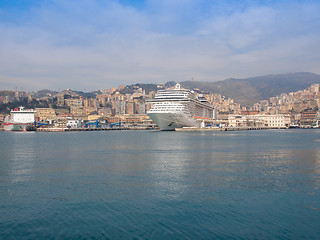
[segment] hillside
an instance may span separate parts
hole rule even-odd
[[[1,92],[0,90],[0,97],[4,96],[8,96],[13,97],[15,96],[15,92],[13,91],[2,90]]]
[[[56,95],[58,92],[49,90],[48,89],[44,89],[39,91],[33,92],[30,94],[35,98],[41,98],[45,97],[52,96]]]
[[[262,76],[243,79],[236,79],[234,78],[216,82],[203,82],[189,81],[181,82],[181,85],[186,88],[192,89],[197,88],[203,91],[221,94],[221,95],[233,98],[237,102],[245,106],[250,106],[262,100],[266,100],[272,97],[285,93],[293,92],[307,88],[311,85],[316,83],[320,83],[320,75],[312,73],[300,72],[302,73],[295,73],[272,75]]]

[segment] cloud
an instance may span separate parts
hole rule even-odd
[[[70,88],[82,90],[92,90],[139,82],[152,82],[157,83],[171,80],[180,81],[191,79],[193,74],[198,81],[211,81],[222,80],[229,77],[247,77],[255,75],[301,71],[310,71],[320,73],[319,62],[320,18],[318,14],[320,6],[318,3],[290,2],[255,4],[231,2],[229,5],[220,1],[193,0],[165,1],[146,0],[143,4],[133,4],[114,1],[45,1],[40,4],[33,5],[25,10],[19,8],[19,19],[8,16],[6,8],[0,10],[0,81],[2,88],[9,86],[8,81],[29,90],[45,88],[58,89]]]

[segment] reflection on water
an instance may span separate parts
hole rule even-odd
[[[140,131],[49,133],[0,133],[0,196],[0,233],[5,239],[16,238],[22,239],[43,238],[75,239],[82,238],[176,239],[249,238],[318,239],[320,235],[320,195],[319,191],[320,177],[320,160],[319,131],[288,131],[213,132],[187,133]]]
[[[15,132],[11,142],[10,149],[8,149],[11,155],[9,157],[10,161],[9,164],[11,172],[10,176],[13,183],[22,182],[32,181],[33,179],[35,160],[35,132],[25,133]]]

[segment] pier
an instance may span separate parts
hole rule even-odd
[[[84,131],[111,131],[130,130],[151,130],[155,128],[147,127],[118,127],[116,128],[37,128],[36,132],[37,131],[48,132],[67,132]]]
[[[203,128],[189,127],[186,127],[182,128],[176,128],[175,131],[182,132],[190,132],[207,131],[237,131],[254,130],[270,129],[272,128],[260,127],[213,127]],[[275,129],[279,129],[281,128],[277,128]]]

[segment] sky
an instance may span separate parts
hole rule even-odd
[[[163,83],[169,81],[179,82],[193,79],[197,81],[218,81],[230,78],[243,78],[271,74],[280,74],[292,72],[307,72],[320,73],[320,0],[263,0],[259,1],[235,0],[70,0],[0,0],[0,90],[9,90],[22,89],[28,91],[44,89],[61,90],[68,88],[85,91],[108,88],[137,83]]]

